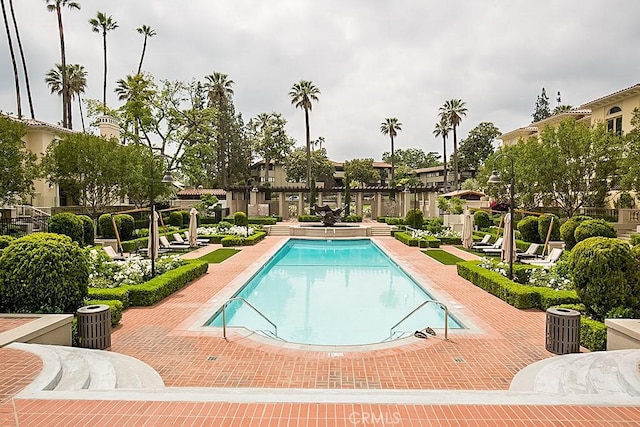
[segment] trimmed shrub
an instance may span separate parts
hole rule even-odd
[[[630,236],[630,240],[632,245],[635,246],[640,245],[640,234],[638,233],[632,233]]]
[[[76,215],[72,213],[65,212],[65,213],[56,214],[50,217],[48,223],[48,229],[50,233],[55,233],[68,236],[80,245],[84,245],[84,232],[82,220]]]
[[[602,322],[597,321],[585,316],[586,310],[584,304],[562,304],[556,307],[575,310],[581,312],[580,335],[580,345],[592,351],[602,351],[606,350],[607,333],[606,332],[606,325]]]
[[[552,218],[553,218],[553,225],[551,230],[550,239],[552,241],[556,241],[560,240],[560,223],[559,219],[556,215],[552,214],[542,214],[538,219],[538,234],[541,241],[545,241],[550,227]]]
[[[249,217],[248,220],[249,224],[266,225],[274,225],[278,222],[276,217]]]
[[[89,216],[83,215],[77,216],[81,219],[83,226],[83,238],[84,246],[93,246],[95,237],[94,226],[93,220]]]
[[[98,234],[104,238],[115,238],[115,233],[111,217],[111,214],[104,214],[99,217],[98,222]],[[116,225],[118,229],[120,228],[119,224],[120,218],[118,215],[115,215],[114,218]]]
[[[493,222],[487,212],[480,210],[478,210],[474,212],[474,223],[477,227],[478,229],[482,229],[491,227],[493,224]]]
[[[588,311],[597,320],[604,319],[608,313],[617,308],[623,308],[640,309],[640,270],[638,263],[627,242],[616,239],[601,237],[592,237],[577,243],[571,252],[570,261],[572,281],[577,292]]]
[[[0,249],[6,248],[8,246],[15,240],[15,237],[11,236],[0,235]]]
[[[121,241],[132,240],[135,227],[135,222],[134,218],[130,215],[126,214],[117,214],[116,217],[116,223],[118,227],[118,231],[119,235]]]
[[[299,215],[298,217],[298,221],[301,222],[321,222],[321,218],[319,216],[315,215]]]
[[[119,323],[122,317],[122,314],[124,307],[122,302],[118,300],[89,300],[85,305],[98,305],[102,304],[110,306],[111,318],[111,323],[112,327],[116,327]]]
[[[225,247],[242,246],[245,238],[238,236],[233,235],[229,235],[224,237],[221,239],[221,244]]]
[[[90,287],[88,291],[88,297],[94,300],[117,300],[121,302],[124,309],[128,308],[130,304],[129,297],[129,291],[128,286],[120,286],[122,287],[110,288],[96,288]]]
[[[593,219],[589,220],[586,220],[580,223],[575,229],[574,236],[576,244],[590,237],[600,237],[615,238],[617,237],[617,233],[614,227],[609,223],[601,219]]]
[[[567,250],[571,250],[575,245],[577,243],[574,236],[575,230],[583,221],[591,220],[592,218],[588,216],[582,215],[578,215],[570,218],[561,225],[560,230],[560,235],[562,240],[565,244]]]
[[[183,217],[180,211],[174,211],[170,213],[169,218],[169,224],[180,228],[183,227]]]
[[[422,229],[424,221],[424,217],[422,211],[418,209],[412,209],[407,212],[405,219],[405,224],[415,229]]]
[[[238,226],[247,226],[248,224],[248,218],[246,214],[243,212],[239,211],[234,214],[234,224]]]
[[[435,234],[441,232],[443,229],[443,218],[437,217],[439,218],[427,218],[424,222],[424,224],[423,229],[424,229],[429,232]]]
[[[185,227],[190,223],[190,215],[189,211],[185,211],[180,211],[180,213],[182,216],[182,222]],[[199,217],[199,213],[196,217],[198,219]],[[197,223],[199,224],[199,220]]]
[[[68,313],[73,312],[82,305],[84,299],[87,295],[89,272],[89,261],[85,252],[67,236],[50,233],[35,233],[16,240],[0,254],[0,312],[38,313]]]
[[[348,215],[342,219],[343,222],[356,223],[362,222],[363,218],[361,215]]]
[[[518,222],[517,228],[521,235],[523,240],[528,242],[535,243],[540,243],[541,241],[540,236],[538,230],[538,218],[535,216],[527,216]]]

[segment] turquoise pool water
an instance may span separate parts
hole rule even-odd
[[[352,345],[378,343],[389,338],[391,327],[426,300],[432,298],[369,239],[355,240],[313,240],[291,239],[245,284],[235,296],[244,298],[277,325],[277,337],[290,342],[323,345]],[[273,332],[274,328],[247,305],[239,301],[229,303],[226,312],[228,326],[243,326],[247,329]],[[444,327],[444,310],[435,304],[427,304],[394,330],[411,332],[429,326],[435,329]],[[222,327],[221,310],[206,325]],[[449,315],[449,328],[461,328],[460,324]]]

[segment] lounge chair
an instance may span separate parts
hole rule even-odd
[[[210,243],[209,239],[201,238],[196,238],[196,241],[198,245],[204,246],[209,244]],[[185,236],[185,243],[188,243],[189,241],[189,237],[190,235],[188,231],[186,231],[184,232]]]
[[[516,254],[516,257],[518,260],[523,259],[535,259],[539,257],[537,253],[540,247],[540,244],[534,243],[532,243],[527,249],[525,252]]]
[[[491,238],[491,234],[485,234],[485,235],[482,240],[478,242],[474,242],[471,246],[471,249],[478,248],[484,248],[489,247],[493,244],[489,243]]]
[[[482,248],[483,253],[492,253],[497,254],[495,253],[500,253],[502,249],[503,240],[505,240],[501,237],[496,240],[496,241],[493,245],[487,248]]]
[[[159,238],[160,248],[162,249],[179,250],[183,250],[190,249],[190,245],[171,242],[170,243],[166,237],[167,236],[160,236]]]
[[[115,252],[115,250],[110,246],[103,246],[104,251],[112,260],[117,261],[125,261],[127,258]]]
[[[564,250],[560,248],[553,248],[548,256],[542,259],[525,259],[521,261],[524,263],[545,267],[554,265],[560,258]]]

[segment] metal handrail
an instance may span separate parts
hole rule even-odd
[[[250,307],[258,314],[274,327],[275,333],[276,338],[277,336],[277,325],[274,323],[250,303],[245,299],[241,297],[234,297],[225,302],[222,309],[223,338],[226,340],[227,339],[226,332],[226,308],[229,303],[240,300],[246,304]]]
[[[422,307],[429,303],[433,303],[437,304],[442,307],[445,311],[444,324],[445,332],[444,339],[448,341],[448,309],[446,305],[439,301],[435,300],[426,300],[413,310],[405,316],[398,322],[390,328],[390,338],[393,334],[393,330]]]

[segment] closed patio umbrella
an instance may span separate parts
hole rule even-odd
[[[148,253],[149,257],[155,260],[158,256],[159,248],[160,244],[159,243],[158,214],[154,209],[152,215],[154,220],[150,220],[149,231],[150,233],[148,241]],[[153,249],[151,248],[153,244]]]
[[[472,219],[470,214],[468,210],[464,214],[463,222],[462,233],[461,239],[462,237],[462,244],[464,248],[471,248],[473,244],[472,231]]]
[[[190,212],[189,231],[189,244],[192,248],[197,246],[197,216],[198,212],[196,208],[191,208]]]
[[[501,254],[501,258],[503,262],[507,262],[515,260],[515,251],[513,235],[513,228],[511,220],[511,215],[506,215],[504,225],[504,237]]]

